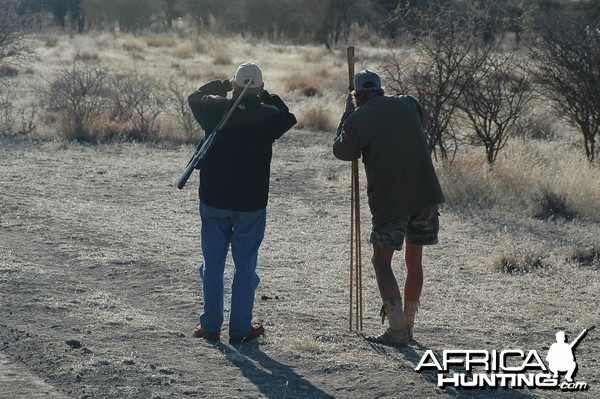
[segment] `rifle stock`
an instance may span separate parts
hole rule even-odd
[[[193,172],[198,162],[200,155],[200,149],[197,149],[192,158],[189,162],[187,166],[178,179],[177,184],[177,189],[183,189],[189,178]]]

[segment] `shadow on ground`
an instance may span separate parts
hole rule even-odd
[[[259,349],[259,342],[248,342],[238,347],[232,346],[228,346],[219,342],[214,344],[226,357],[230,362],[239,368],[243,375],[259,389],[262,394],[269,398],[317,398],[334,399],[335,397],[323,391],[298,374],[289,366],[279,362],[273,359]]]
[[[406,367],[415,370],[420,361],[422,356],[429,348],[417,342],[413,344],[404,346],[388,346],[376,343],[365,339],[375,352],[398,361]],[[505,388],[491,389],[493,388],[469,389],[459,389],[452,387],[444,387],[442,388],[437,388],[438,393],[443,394],[462,399],[472,398],[476,399],[491,398],[524,399],[533,399],[536,397],[525,392],[513,389]],[[424,380],[437,386],[438,380],[438,374],[437,370],[424,370],[419,373]],[[470,374],[466,369],[458,367],[451,367],[452,372]],[[434,351],[433,352],[438,360],[442,357],[441,353]]]

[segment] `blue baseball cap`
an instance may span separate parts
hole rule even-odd
[[[356,91],[362,91],[366,89],[374,89],[381,88],[381,81],[380,77],[376,73],[369,70],[365,70],[358,73],[354,76],[354,86]]]

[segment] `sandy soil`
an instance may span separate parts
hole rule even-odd
[[[441,389],[436,386],[437,372],[416,373],[414,369],[427,349],[440,353],[445,349],[494,350],[512,349],[537,350],[544,358],[557,330],[563,330],[572,338],[585,328],[600,323],[598,261],[582,264],[564,261],[578,248],[597,243],[600,225],[583,221],[543,221],[501,210],[442,207],[440,244],[425,251],[426,280],[415,333],[417,344],[398,348],[373,345],[348,328],[349,165],[336,160],[330,153],[331,135],[297,130],[289,132],[275,146],[267,235],[261,251],[255,318],[266,326],[266,335],[254,343],[229,346],[225,327],[221,343],[211,344],[190,335],[202,304],[196,268],[200,260],[196,190],[197,173],[182,192],[174,184],[193,151],[193,146],[105,145],[93,146],[24,140],[6,137],[0,139],[0,378],[0,398],[428,398],[432,397],[489,398],[591,398],[600,396],[599,331],[591,331],[575,350],[579,368],[576,380],[588,383],[586,392],[531,389]],[[363,198],[364,334],[380,333],[378,314],[380,305],[369,261],[367,208]],[[498,258],[523,251],[533,251],[544,258],[543,267],[524,275],[506,274],[492,268]],[[405,276],[400,254],[396,260],[399,277]]]

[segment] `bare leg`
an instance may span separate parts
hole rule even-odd
[[[422,252],[423,246],[419,245],[406,244],[405,249],[405,260],[407,269],[407,273],[404,291],[405,300],[419,300],[423,284]]]
[[[389,325],[388,329],[381,335],[369,338],[375,342],[392,345],[403,345],[408,343],[409,337],[405,326],[404,319],[402,301],[398,284],[393,272],[391,265],[392,258],[395,250],[374,245],[372,261],[380,294],[383,301],[383,306],[381,310],[382,323],[387,316]]]
[[[379,246],[373,244],[373,254],[372,261],[374,268],[377,282],[381,297],[384,300],[396,298],[400,297],[400,292],[399,287],[391,266],[391,262],[395,251],[392,249]]]

